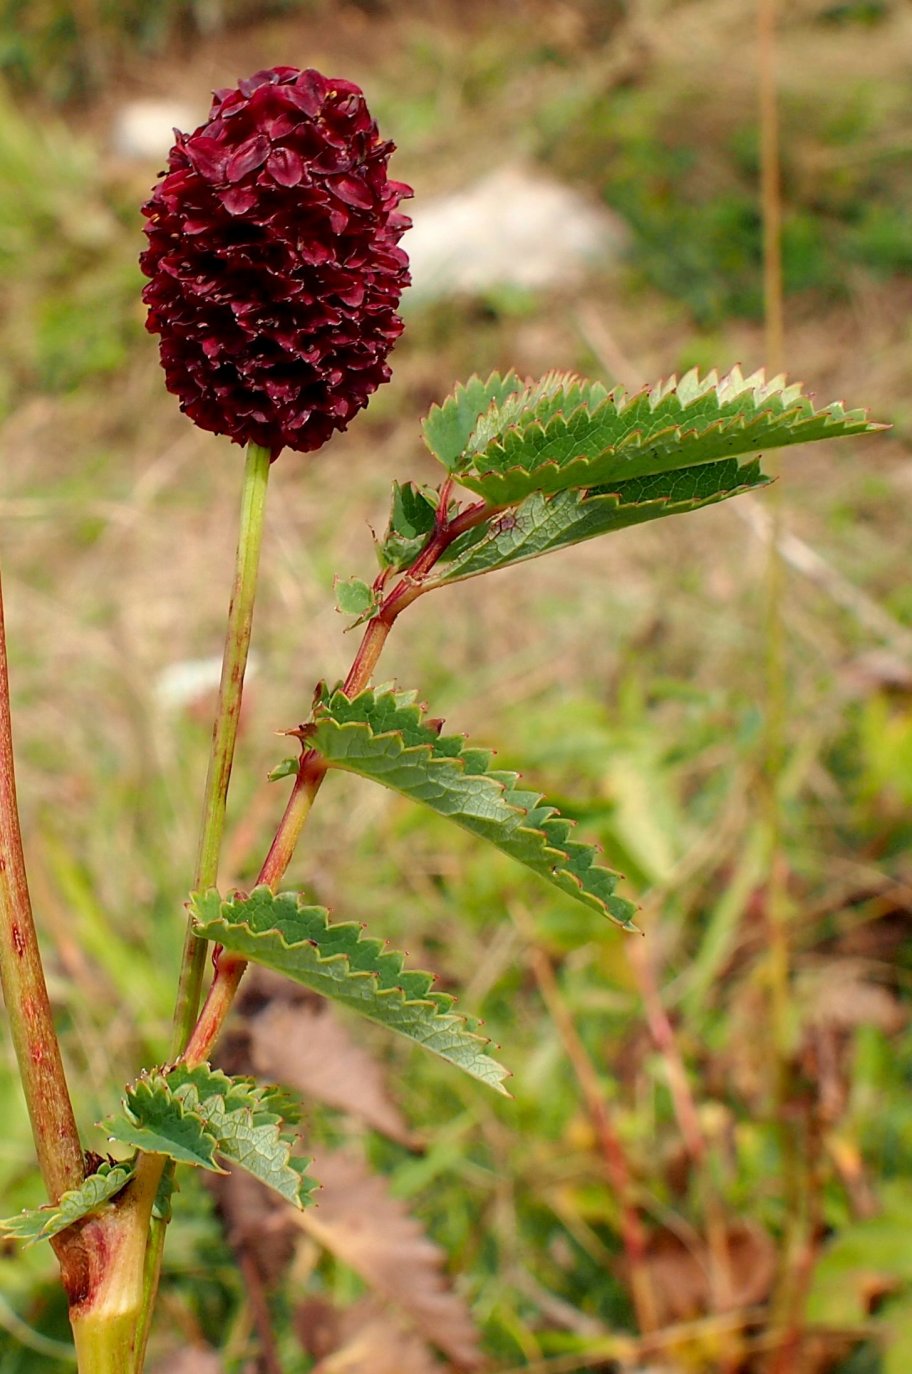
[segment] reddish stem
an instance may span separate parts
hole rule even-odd
[[[7,1011],[41,1171],[51,1199],[55,1202],[63,1192],[80,1186],[85,1176],[84,1160],[52,1016],[33,918],[23,852],[16,795],[2,598],[0,594],[0,972]]]
[[[80,1187],[85,1177],[85,1163],[54,1025],[33,916],[25,866],[16,793],[3,603],[0,591],[0,980],[41,1173],[51,1201],[57,1201],[63,1193]],[[91,1224],[68,1229],[52,1243],[60,1262],[64,1284],[71,1301],[82,1294],[88,1283],[91,1264]]]

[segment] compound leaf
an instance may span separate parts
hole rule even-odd
[[[496,514],[484,524],[462,535],[444,552],[428,585],[443,585],[505,567],[615,531],[671,515],[687,513],[769,484],[756,461],[739,466],[738,460],[727,460],[674,472],[585,491],[572,490],[550,494],[535,492],[513,509]]]
[[[114,1163],[106,1161],[76,1189],[64,1193],[56,1203],[25,1211],[19,1215],[0,1221],[0,1231],[31,1244],[43,1239],[50,1239],[83,1218],[99,1210],[125,1187],[133,1177],[134,1167],[132,1163]]]
[[[701,378],[695,370],[629,396],[622,388],[609,393],[598,383],[583,382],[569,374],[554,373],[479,408],[474,428],[457,457],[448,452],[447,466],[458,482],[499,506],[517,503],[532,493],[598,487],[803,442],[879,429],[862,410],[846,410],[838,402],[818,410],[798,385],[787,385],[781,376],[768,381],[762,371],[745,378],[738,367],[720,379],[714,371]],[[463,412],[468,404],[468,391],[462,399]]]
[[[301,735],[330,765],[373,779],[406,796],[423,803],[477,835],[483,837],[569,895],[630,929],[635,907],[615,893],[618,875],[598,865],[595,848],[570,839],[573,825],[535,792],[521,788],[519,774],[491,768],[491,751],[468,747],[463,736],[441,735],[442,723],[429,720],[415,703],[415,694],[382,689],[364,691],[351,700],[340,690],[321,692],[311,723],[301,728]]]
[[[275,893],[261,885],[246,898],[234,897],[224,902],[215,890],[191,897],[191,908],[198,934],[250,960],[273,969],[411,1039],[501,1092],[507,1071],[484,1052],[489,1042],[472,1030],[465,1018],[452,1011],[453,997],[433,990],[433,974],[404,968],[404,955],[384,949],[381,941],[366,937],[358,923],[330,923],[326,909],[305,904],[296,893]]]

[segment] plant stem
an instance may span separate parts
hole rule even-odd
[[[41,1172],[52,1202],[65,1192],[80,1186],[85,1176],[84,1159],[53,1021],[30,902],[17,805],[11,726],[8,673],[2,599],[0,590],[0,972],[3,993]]]
[[[313,752],[309,750],[303,754],[294,786],[277,832],[257,879],[257,885],[266,884],[275,889],[287,868],[326,771]],[[207,1060],[232,1004],[248,960],[222,950],[218,958],[215,974],[206,1001],[183,1056],[184,1062],[192,1066]]]
[[[115,1205],[85,1222],[85,1237],[94,1260],[86,1293],[82,1301],[71,1302],[70,1316],[76,1348],[79,1374],[130,1374],[141,1368],[141,1359],[145,1344],[145,1328],[143,1322],[144,1284],[144,1261],[153,1198],[132,1183]]]
[[[217,883],[219,855],[224,831],[227,796],[237,735],[251,631],[264,522],[266,494],[271,460],[269,450],[251,443],[247,450],[234,581],[229,610],[216,717],[214,724],[206,783],[194,889],[205,889]],[[180,1053],[188,1040],[196,1020],[208,944],[194,935],[192,923],[188,920],[174,1022],[172,1054]]]

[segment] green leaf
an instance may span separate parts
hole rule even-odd
[[[480,417],[491,405],[500,403],[513,393],[523,390],[527,385],[512,370],[502,377],[494,372],[485,382],[476,375],[464,384],[458,384],[453,394],[440,405],[434,405],[422,424],[423,438],[431,453],[450,471],[457,465],[466,448],[471,435]]]
[[[250,1078],[231,1077],[204,1064],[191,1068],[179,1063],[167,1073],[167,1083],[174,1096],[188,1109],[198,1114],[217,1138],[219,1155],[250,1173],[287,1200],[300,1207],[304,1206],[315,1186],[314,1180],[304,1176],[308,1161],[291,1154],[296,1137],[284,1128],[298,1117],[298,1110],[282,1089],[260,1085]]]
[[[437,507],[434,497],[430,494],[420,490],[412,483],[394,483],[391,512],[386,533],[377,550],[381,567],[400,571],[409,566],[421,551],[435,525]]]
[[[162,1072],[154,1070],[127,1087],[123,1104],[123,1115],[105,1119],[100,1125],[112,1138],[146,1152],[165,1154],[178,1162],[222,1172],[215,1159],[218,1141],[197,1113],[186,1110],[181,1102],[174,1097]]]
[[[411,482],[403,484],[393,483],[393,498],[390,519],[390,530],[407,539],[428,535],[434,528],[437,508],[435,502],[427,493],[420,490]]]
[[[336,604],[341,613],[360,617],[370,616],[376,608],[377,603],[373,589],[366,583],[360,579],[353,577],[346,580],[338,580],[335,585]]]
[[[881,1192],[882,1211],[874,1216],[851,1222],[841,1228],[823,1245],[808,1296],[808,1317],[812,1321],[831,1325],[865,1321],[869,1316],[865,1276],[880,1273],[897,1286],[912,1283],[912,1247],[908,1244],[912,1223],[912,1187],[907,1179],[897,1178],[885,1183]]]
[[[17,1216],[0,1221],[0,1231],[30,1244],[53,1237],[84,1217],[99,1210],[122,1190],[133,1177],[134,1167],[133,1162],[123,1163],[104,1162],[79,1188],[64,1193],[57,1203],[26,1211]]]
[[[433,974],[405,968],[402,954],[385,950],[380,941],[366,937],[356,923],[330,923],[326,909],[305,905],[295,893],[274,894],[263,885],[246,897],[223,901],[215,890],[192,896],[190,905],[198,933],[255,962],[278,971],[313,990],[351,1008],[418,1043],[503,1093],[506,1070],[484,1052],[489,1042],[473,1031],[464,1018],[452,1011],[453,997],[432,990]]]
[[[691,512],[769,483],[756,461],[742,466],[735,459],[618,484],[612,489],[573,490],[547,495],[535,492],[514,509],[499,514],[457,539],[443,554],[428,585],[443,585],[501,568],[614,531],[667,516]]]
[[[296,775],[298,771],[300,762],[299,757],[288,757],[283,760],[272,768],[267,775],[267,780],[271,782],[280,780],[286,777]]]
[[[415,693],[400,693],[381,688],[350,699],[340,690],[324,691],[316,705],[312,722],[302,728],[302,736],[329,765],[369,777],[410,798],[421,801],[529,867],[559,889],[631,930],[634,905],[615,894],[618,875],[598,865],[595,848],[570,839],[573,823],[562,816],[536,792],[522,789],[517,773],[491,769],[491,751],[467,747],[464,737],[441,735],[441,722],[428,720],[415,703]]]
[[[146,1151],[165,1154],[176,1161],[223,1173],[216,1155],[245,1169],[295,1205],[303,1206],[315,1183],[303,1175],[307,1162],[292,1155],[295,1136],[286,1128],[296,1117],[296,1110],[282,1089],[258,1085],[249,1078],[231,1077],[205,1064],[190,1068],[180,1063],[166,1070],[155,1069],[127,1088],[123,1115],[107,1119],[103,1125],[112,1137]]]
[[[480,416],[461,453],[448,464],[457,481],[496,505],[514,504],[531,494],[604,486],[787,445],[879,429],[862,410],[847,411],[837,402],[818,411],[799,385],[787,385],[781,376],[767,382],[762,371],[745,378],[737,367],[720,380],[714,371],[702,379],[693,371],[630,396],[620,389],[610,393],[597,383],[582,382],[566,374],[550,374],[540,382],[496,401]]]

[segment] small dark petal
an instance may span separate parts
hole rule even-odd
[[[239,89],[229,89],[217,93],[209,114],[210,123],[217,116],[221,119],[226,119],[246,108],[246,98]]]
[[[146,277],[147,329],[158,334],[167,387],[179,397],[181,409],[203,429],[226,434],[239,444],[260,443],[275,456],[285,447],[309,453],[346,425],[391,373],[385,358],[403,328],[396,309],[408,276],[406,255],[394,246],[409,222],[397,207],[410,190],[386,175],[393,144],[381,141],[358,88],[348,81],[326,79],[316,72],[284,67],[258,73],[235,88],[215,92],[209,123],[188,135],[178,135],[167,168],[143,210],[148,245],[139,262]]]
[[[238,187],[230,187],[221,197],[221,203],[230,215],[238,216],[246,214],[258,201],[258,195],[256,189],[252,187]]]
[[[219,180],[223,177],[227,160],[227,151],[223,144],[211,137],[200,136],[190,139],[186,145],[187,154],[191,165],[195,171],[207,181]]]
[[[334,250],[332,244],[315,238],[309,241],[299,241],[298,249],[301,260],[306,264],[312,266],[319,266],[332,261],[334,257]]]
[[[239,146],[227,161],[226,174],[229,183],[237,183],[265,162],[270,153],[270,141],[265,133],[257,133]]]
[[[239,81],[238,88],[242,95],[248,98],[252,96],[257,89],[266,84],[274,84],[292,69],[288,68],[278,68],[261,70],[245,80]]]
[[[357,282],[349,287],[344,291],[336,291],[337,298],[344,304],[354,307],[360,306],[364,300],[366,292],[363,282]]]
[[[280,110],[277,114],[265,116],[263,120],[263,127],[272,142],[276,142],[286,137],[300,124],[300,115],[296,112],[292,113],[286,110]],[[279,88],[276,95],[283,95],[287,88]]]
[[[342,78],[332,78],[327,81],[329,89],[329,94],[331,98],[336,97],[355,96],[359,98],[363,101],[363,93],[359,87],[354,83]]]
[[[289,87],[288,97],[302,112],[310,117],[318,115],[324,103],[327,87],[327,80],[312,68],[299,73],[293,84]]]
[[[211,219],[208,215],[196,217],[196,219],[191,212],[182,223],[181,228],[181,232],[187,235],[194,236],[200,234],[205,233],[211,229]]]
[[[276,182],[285,187],[297,186],[301,181],[304,174],[304,166],[302,158],[292,149],[287,147],[280,147],[273,150],[268,159],[267,168]]]

